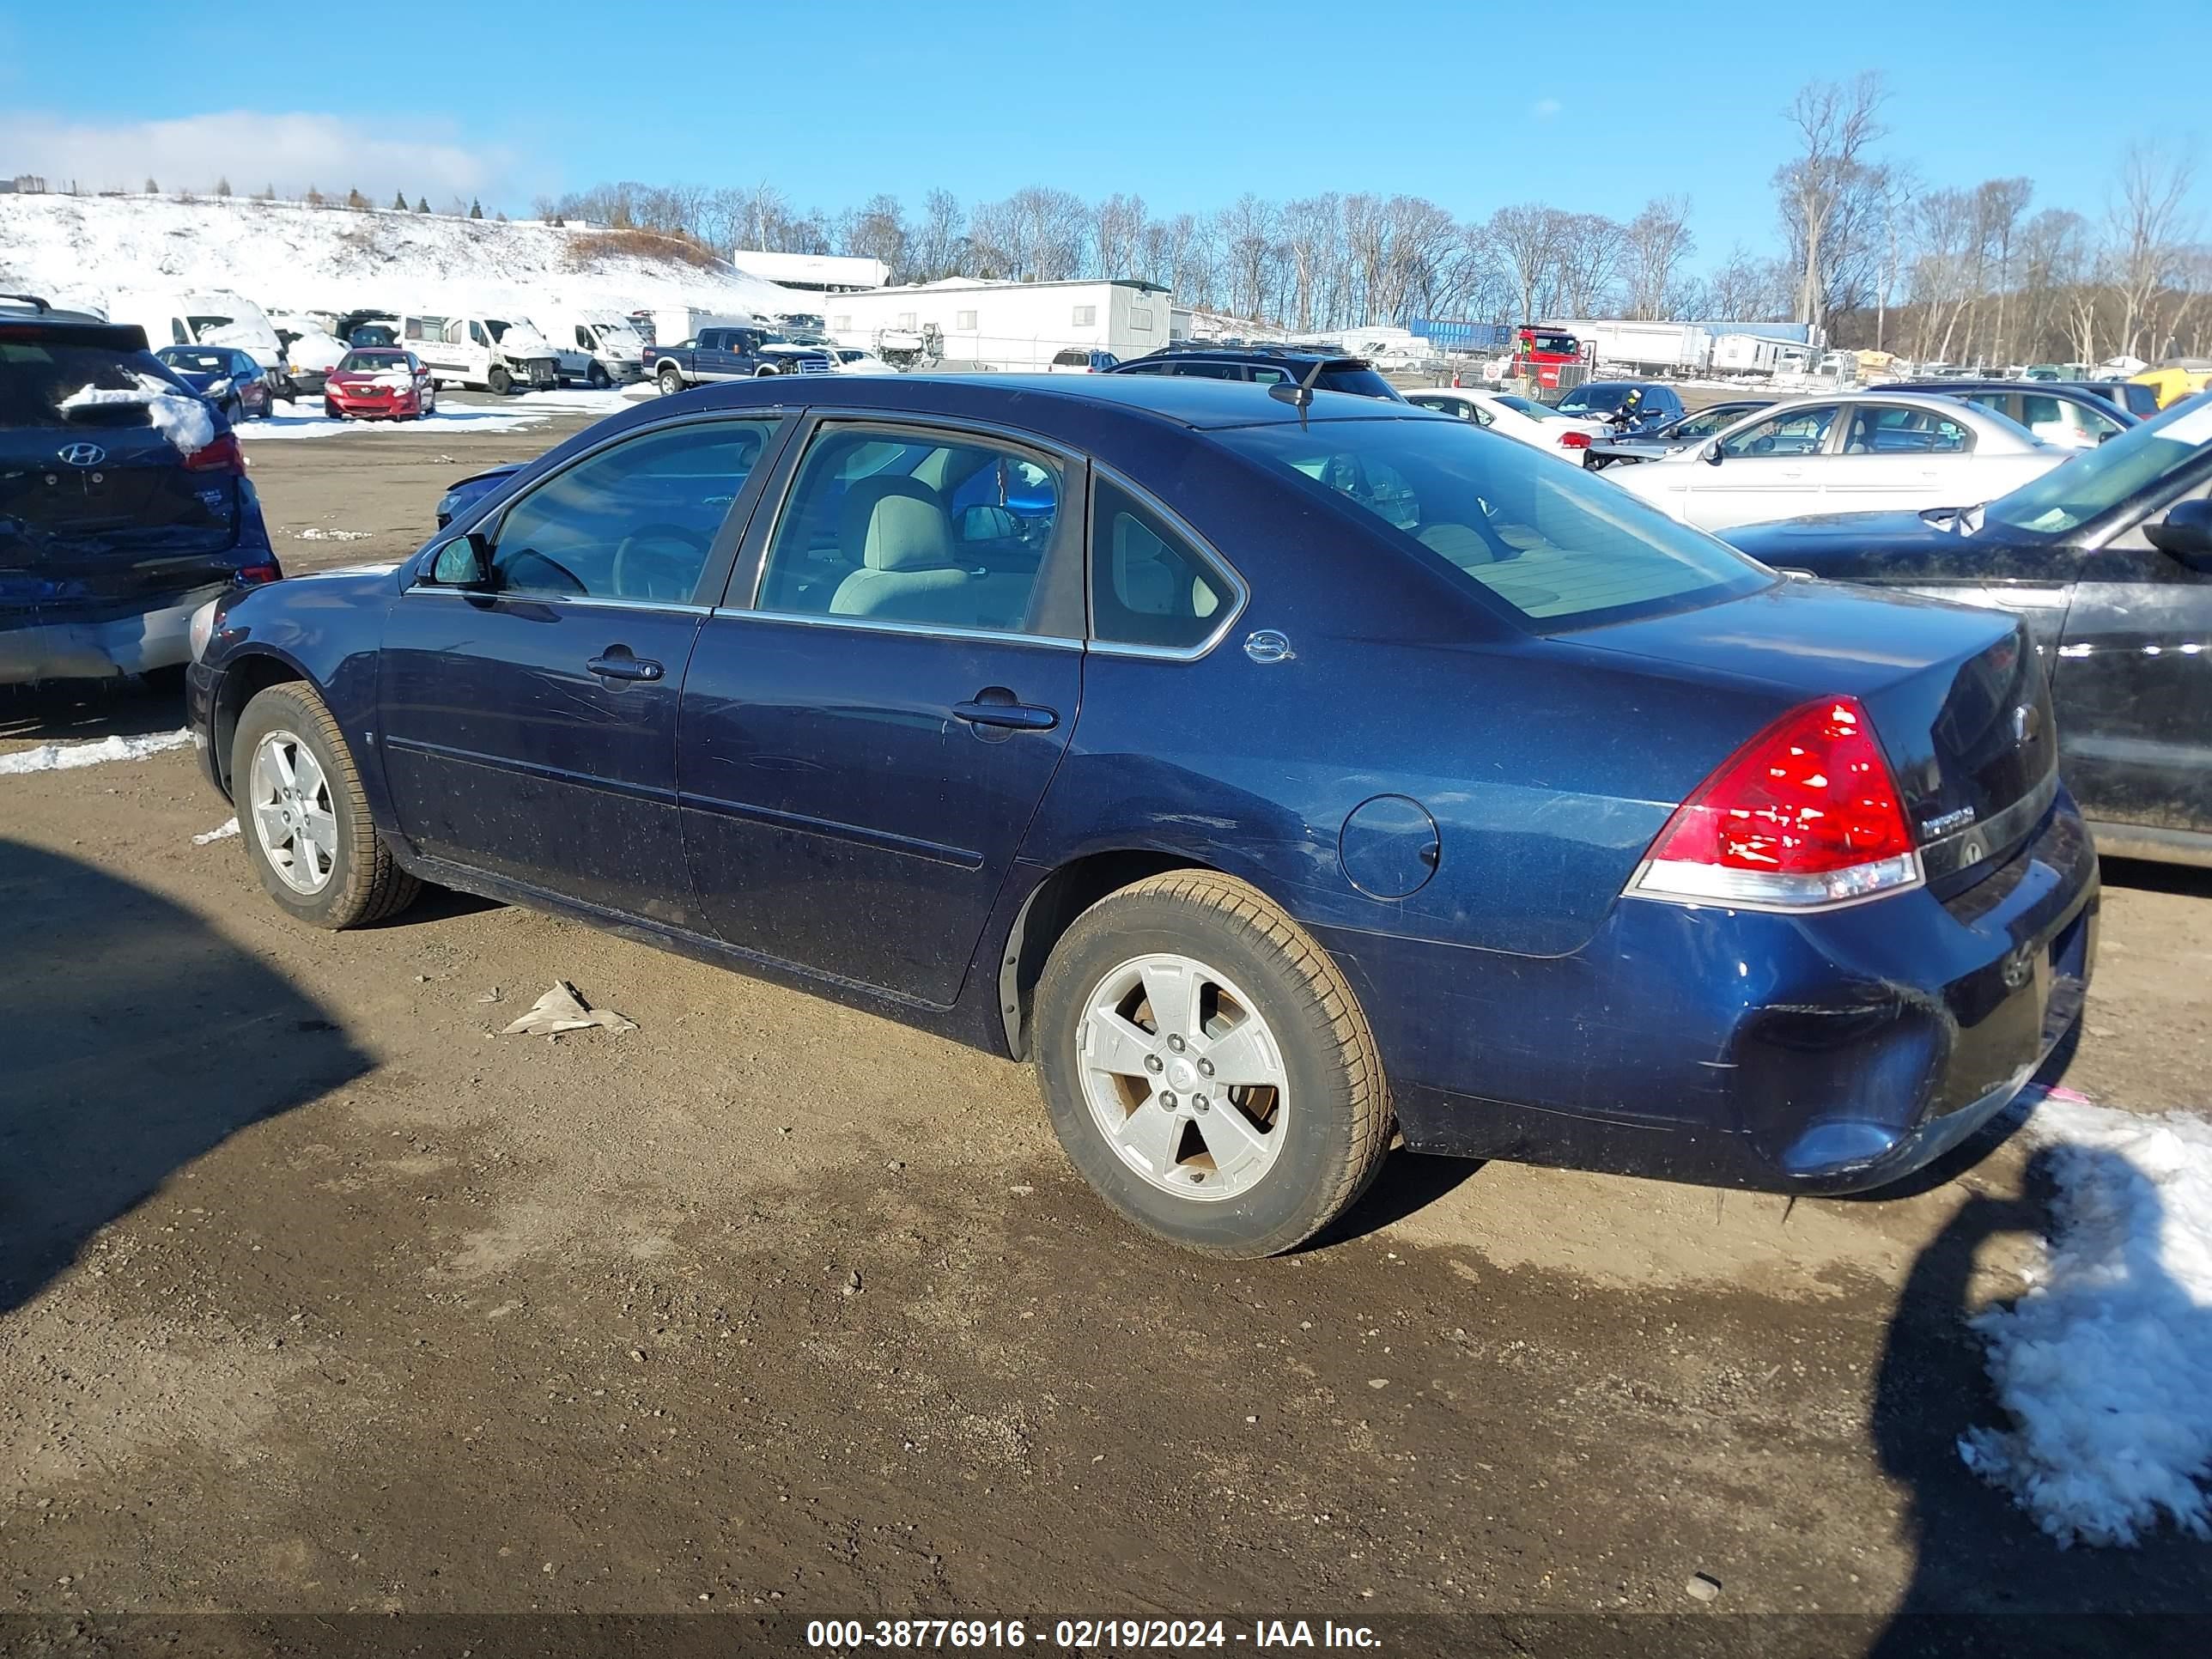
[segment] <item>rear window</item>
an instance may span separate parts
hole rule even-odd
[[[217,350],[170,348],[159,354],[161,360],[173,368],[191,373],[207,374],[228,374],[232,367],[228,353]]]
[[[1759,590],[1773,582],[1771,573],[1709,537],[1686,528],[1603,479],[1568,466],[1532,447],[1485,439],[1445,422],[1381,419],[1244,428],[1218,433],[1218,441],[1256,459],[1300,489],[1325,493],[1359,513],[1423,561],[1441,564],[1485,597],[1541,632],[1706,605]]]
[[[0,429],[80,425],[144,425],[149,418],[144,402],[91,402],[82,399],[83,393],[189,393],[167,374],[150,353],[131,353],[104,347],[38,340],[0,340]],[[65,410],[64,402],[77,400]]]

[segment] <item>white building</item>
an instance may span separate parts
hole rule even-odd
[[[736,249],[730,254],[731,263],[741,271],[787,288],[827,294],[879,288],[889,279],[890,267],[881,260],[860,257],[803,254]]]
[[[1170,294],[1162,286],[1133,280],[1093,280],[1011,283],[956,277],[938,282],[832,295],[823,301],[828,331],[840,344],[872,348],[921,337],[925,359],[969,362],[1009,372],[1043,371],[1057,352],[1071,348],[1099,349],[1125,359],[1157,350],[1170,339]]]

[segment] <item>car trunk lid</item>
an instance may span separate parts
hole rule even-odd
[[[1770,686],[1776,711],[1827,696],[1852,696],[1866,708],[1892,769],[1930,882],[1940,890],[1963,884],[2014,850],[2039,823],[2057,791],[2057,744],[2047,680],[2020,621],[2008,615],[1818,582],[1791,580],[1722,605],[1577,632],[1577,643],[1652,658],[1748,685]]]

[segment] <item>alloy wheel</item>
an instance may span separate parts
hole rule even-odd
[[[1222,973],[1186,955],[1163,953],[1133,958],[1111,969],[1091,991],[1077,1037],[1084,1097],[1100,1133],[1130,1170],[1158,1188],[1185,1199],[1218,1202],[1248,1192],[1271,1170],[1283,1146],[1288,1077],[1280,1047],[1253,1000]]]
[[[295,732],[281,729],[270,732],[257,744],[249,771],[247,806],[258,844],[269,863],[288,886],[303,895],[316,895],[328,884],[334,872],[338,830],[330,782],[313,752]]]

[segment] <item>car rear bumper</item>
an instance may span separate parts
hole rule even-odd
[[[164,595],[143,611],[98,621],[54,620],[0,630],[0,684],[17,684],[45,680],[102,678],[175,666],[190,659],[189,627],[192,613],[207,600],[225,591],[228,584],[218,582],[179,596]]]
[[[1821,915],[1797,917],[1624,899],[1588,945],[1565,957],[1536,958],[1316,929],[1351,977],[1376,1033],[1407,1143],[1416,1151],[1517,1159],[1711,1183],[1826,1194],[1874,1188],[1908,1174],[1963,1140],[2014,1097],[2076,1023],[2094,960],[2099,890],[2096,856],[2087,830],[2063,791],[2032,836],[2002,866],[1947,901],[1923,889]]]
[[[380,416],[413,416],[420,411],[421,398],[418,393],[385,397],[357,397],[326,391],[325,394],[325,402],[343,416],[371,418]]]

